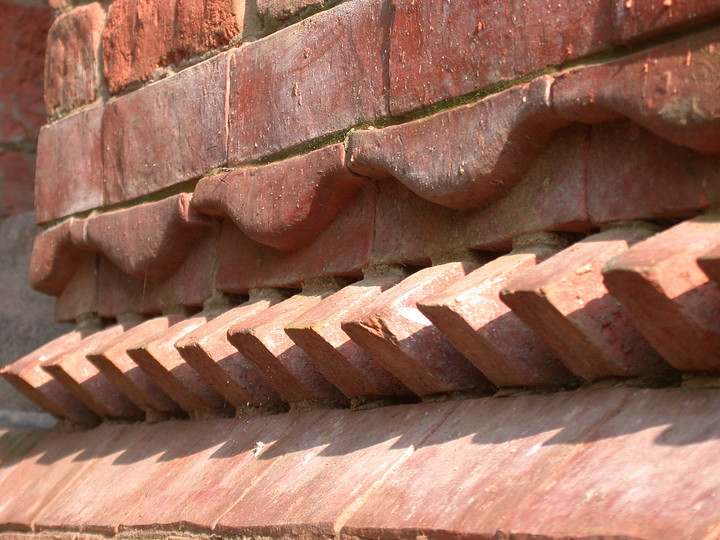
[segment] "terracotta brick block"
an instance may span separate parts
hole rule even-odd
[[[490,388],[487,381],[445,338],[441,333],[416,307],[416,302],[443,290],[478,267],[474,261],[447,263],[420,270],[381,294],[369,304],[348,315],[340,327],[381,366],[397,378],[408,388],[419,396],[425,396],[456,391],[471,391]]]
[[[143,416],[141,411],[86,358],[87,354],[93,352],[107,342],[118,337],[130,327],[130,323],[119,323],[93,333],[78,343],[64,349],[54,356],[48,358],[42,362],[42,368],[54,378],[62,384],[89,409],[102,418],[117,419],[138,419]]]
[[[388,16],[383,8],[384,0],[351,0],[231,52],[230,73],[229,162],[233,165],[259,159],[387,114],[383,65],[385,34]]]
[[[354,196],[336,218],[306,247],[287,252],[252,241],[228,220],[224,220],[218,253],[217,288],[226,292],[246,295],[250,289],[269,287],[296,287],[305,279],[333,275],[360,277],[362,268],[368,265],[375,235],[375,222],[377,194],[373,185],[368,185]]]
[[[93,254],[86,254],[79,262],[74,273],[55,301],[55,319],[59,322],[73,322],[83,315],[98,313],[98,290],[99,282],[98,257]]]
[[[550,97],[552,77],[545,75],[529,83],[521,84],[493,95],[476,103],[441,112],[427,118],[377,130],[352,131],[349,136],[349,167],[358,173],[377,178],[392,176],[426,200],[453,208],[472,208],[486,205],[508,192],[522,177],[549,137],[568,122],[558,117],[551,108]]]
[[[264,376],[266,381],[281,398],[288,403],[307,402],[343,403],[344,398],[337,388],[324,379],[318,370],[313,359],[290,339],[284,331],[284,327],[341,287],[340,282],[331,278],[327,278],[307,285],[302,292],[272,306],[253,317],[245,319],[228,329],[228,339],[260,372]]]
[[[716,54],[720,38],[720,30],[713,30],[641,52],[618,60],[579,68],[557,76],[553,86],[552,99],[556,111],[568,120],[592,123],[607,121],[625,116],[666,140],[705,153],[720,153],[720,135],[715,73],[720,69],[720,55]]]
[[[0,218],[10,217],[20,213],[32,211],[34,207],[34,189],[35,159],[34,155],[11,150],[0,152]]]
[[[611,376],[631,376],[660,374],[667,371],[666,367],[631,323],[628,313],[608,292],[602,280],[602,268],[609,260],[627,251],[629,246],[648,237],[653,232],[647,225],[622,225],[588,237],[513,279],[500,293],[501,300],[554,351],[573,373],[587,380],[593,380]]]
[[[670,31],[676,31],[696,25],[705,23],[720,16],[720,6],[712,0],[693,0],[653,2],[620,0],[615,0],[615,34],[616,40],[622,43],[634,41]]]
[[[324,8],[335,3],[333,0],[256,0],[258,16],[267,24],[277,23],[281,21],[286,21],[295,17],[301,16],[307,13]]]
[[[240,169],[201,179],[194,190],[193,206],[203,213],[230,218],[235,225],[247,236],[256,242],[282,250],[290,251],[306,246],[328,227],[358,190],[364,178],[350,172],[345,165],[345,148],[343,144],[336,144],[300,156],[258,167]]]
[[[716,173],[720,164],[720,157],[702,154],[665,141],[632,122],[626,120],[600,124],[593,127],[592,141],[588,155],[588,210],[593,223],[604,223],[623,220],[652,219],[674,219],[685,216],[691,217],[720,199],[720,179]]]
[[[612,7],[616,0],[603,0],[592,2],[573,1],[565,5],[543,0],[496,2],[460,2],[449,4],[443,0],[426,0],[414,2],[392,0],[391,5],[394,15],[390,36],[390,109],[392,114],[399,114],[449,98],[460,96],[487,86],[601,50],[609,46],[612,35]]]
[[[0,33],[3,37],[0,49],[0,142],[11,143],[36,140],[38,131],[45,121],[45,113],[43,101],[43,71],[47,34],[52,22],[53,11],[47,7],[40,5],[28,6],[5,0],[0,0]]]
[[[229,328],[255,316],[285,298],[279,292],[269,291],[260,298],[254,298],[243,304],[217,316],[188,334],[175,343],[175,347],[185,361],[197,371],[221,395],[240,413],[245,409],[257,407],[271,409],[281,405],[281,400],[265,381],[257,370],[228,340],[227,334]]]
[[[499,293],[515,276],[520,275],[556,253],[563,245],[563,239],[555,235],[539,234],[518,239],[512,252],[489,262],[465,276],[440,293],[420,300],[417,304],[418,309],[441,331],[454,347],[462,354],[494,384],[501,387],[545,385],[561,385],[573,380],[572,375],[553,353],[500,299]]]
[[[229,44],[232,38],[240,33],[243,26],[244,2],[235,3],[222,0],[116,0],[112,4],[102,39],[104,70],[111,93],[116,93],[133,83],[143,82],[151,78],[158,68],[179,64],[183,61]]]
[[[184,317],[177,315],[152,318],[129,329],[121,335],[110,341],[101,345],[93,352],[87,354],[87,359],[98,368],[104,376],[127,396],[137,407],[145,412],[150,417],[156,413],[164,413],[175,414],[181,411],[179,407],[158,388],[152,380],[127,354],[127,350],[166,330],[171,326],[182,321]]]
[[[35,191],[36,217],[39,224],[74,213],[92,209],[103,205],[103,169],[101,143],[101,123],[103,115],[103,108],[98,107],[80,112],[42,128],[38,139]]]
[[[79,343],[84,337],[88,337],[93,331],[72,331],[62,335],[0,370],[0,375],[15,387],[19,392],[44,410],[59,418],[64,418],[81,425],[92,425],[99,422],[99,417],[89,409],[66,388],[41,368],[43,361],[54,356]]]
[[[227,54],[221,54],[172,76],[109,102],[105,108],[102,133],[103,147],[105,202],[109,204],[118,203],[157,191],[163,188],[195,178],[215,167],[223,165],[227,159],[225,97]]]
[[[634,324],[669,363],[680,370],[699,371],[720,371],[720,290],[697,265],[696,259],[718,243],[720,224],[718,216],[708,215],[681,223],[634,246],[627,252],[611,260],[603,270],[605,284],[612,295],[620,301]]]
[[[48,113],[52,115],[70,110],[84,104],[93,102],[99,95],[100,73],[100,39],[105,20],[105,11],[99,2],[78,7],[59,16],[54,22],[48,35],[48,46],[45,63],[45,103]]]
[[[377,363],[341,329],[341,323],[350,314],[361,309],[373,301],[384,291],[400,282],[407,274],[398,267],[377,267],[366,271],[364,279],[345,287],[324,299],[285,327],[285,333],[314,360],[321,374],[348,398],[362,399],[389,396],[406,396],[411,393],[402,383]]]
[[[202,312],[172,326],[167,330],[157,334],[142,343],[127,349],[127,353],[150,377],[159,388],[185,411],[193,415],[201,415],[208,411],[225,412],[228,407],[228,401],[213,389],[179,354],[173,345],[182,337],[208,322],[209,316]]]

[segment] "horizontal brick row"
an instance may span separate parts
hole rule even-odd
[[[718,372],[720,292],[716,279],[720,220],[710,212],[660,231],[646,222],[616,222],[572,244],[572,235],[553,233],[530,234],[514,238],[512,252],[494,257],[464,251],[447,254],[433,265],[416,271],[389,266],[369,266],[363,279],[354,283],[334,278],[307,280],[301,293],[287,295],[277,289],[253,290],[248,301],[236,307],[209,302],[200,314],[179,313],[142,321],[136,316],[125,316],[107,329],[69,333],[4,370],[2,375],[31,399],[56,416],[84,424],[100,418],[132,419],[141,416],[227,414],[232,408],[243,414],[276,411],[289,406],[359,404],[369,400],[421,398],[464,392],[493,392],[499,387],[566,387],[611,378],[633,378],[653,384],[677,381],[680,372]]]
[[[219,54],[167,78],[72,115],[43,128],[40,139],[37,181],[38,220],[45,223],[77,212],[133,200],[212,173],[218,167],[237,167],[300,152],[330,140],[340,140],[349,129],[373,124],[395,114],[386,85],[403,70],[388,69],[383,58],[396,33],[389,31],[390,13],[384,1],[362,2],[350,0],[266,37]],[[454,208],[476,208],[505,195],[524,175],[554,133],[573,122],[594,124],[627,117],[663,139],[699,152],[717,154],[719,150],[714,77],[717,61],[718,30],[714,29],[626,56],[512,86],[473,103],[383,129],[352,131],[349,138],[350,170],[371,177],[394,176],[426,200]],[[249,180],[243,171],[228,174],[236,186]],[[410,6],[394,6],[394,24]],[[421,10],[436,2],[429,0],[411,5]],[[512,57],[534,58],[532,53]],[[430,46],[421,49],[433,56]],[[550,3],[536,0],[536,7]],[[483,54],[472,58],[496,57]]]

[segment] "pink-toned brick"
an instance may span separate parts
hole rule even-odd
[[[383,61],[388,14],[383,8],[384,0],[351,0],[231,52],[230,73],[229,162],[233,165],[258,159],[377,118],[387,114]]]
[[[628,312],[608,292],[602,280],[602,268],[611,259],[627,251],[630,246],[648,237],[652,232],[649,226],[626,224],[590,236],[514,278],[501,292],[500,297],[524,323],[528,325],[560,358],[573,373],[587,380],[592,380],[612,376],[662,375],[667,373],[667,367],[631,323]]]
[[[103,172],[101,134],[101,125],[103,114],[103,108],[97,107],[73,115],[41,128],[38,142],[35,193],[36,217],[40,224],[74,213],[92,209],[103,205]]]
[[[476,391],[490,388],[487,380],[450,343],[442,334],[417,308],[416,303],[423,298],[436,294],[454,283],[476,268],[478,263],[472,261],[441,264],[418,271],[379,295],[370,303],[347,315],[340,327],[381,366],[393,375],[418,396],[425,396],[457,391]]]
[[[358,190],[365,179],[349,171],[345,164],[345,148],[343,144],[335,144],[309,153],[263,166],[240,169],[201,179],[194,191],[193,206],[204,213],[229,218],[247,236],[256,242],[282,250],[290,251],[306,246],[328,227]]]
[[[34,189],[35,159],[32,155],[12,150],[0,152],[0,218],[8,217],[25,212],[32,211],[34,207]]]
[[[223,165],[227,159],[225,92],[227,54],[221,54],[170,77],[110,101],[105,108],[102,128],[105,202],[109,204],[123,202],[198,177],[212,168]]]
[[[377,363],[340,328],[341,322],[351,313],[360,309],[374,300],[384,291],[400,282],[407,275],[398,267],[377,267],[366,271],[364,279],[345,287],[324,299],[316,306],[310,309],[285,327],[285,333],[314,360],[320,373],[350,399],[367,399],[389,396],[407,396],[410,392],[402,383]]]
[[[563,244],[562,239],[553,235],[534,235],[523,239],[511,253],[500,257],[483,265],[438,294],[420,300],[416,305],[461,353],[494,384],[501,387],[507,386],[561,385],[573,380],[572,375],[553,353],[500,299],[499,293],[515,276],[520,275],[556,253]]]
[[[627,252],[611,260],[603,270],[604,280],[611,294],[620,301],[629,314],[632,322],[671,365],[680,370],[701,371],[720,371],[720,290],[697,265],[696,259],[718,243],[720,236],[720,223],[716,215],[707,215],[681,223],[634,246]]]
[[[228,339],[259,371],[265,378],[266,382],[274,389],[283,400],[289,403],[306,402],[317,402],[342,403],[344,399],[341,393],[321,375],[313,359],[290,339],[284,331],[284,327],[304,313],[319,304],[321,300],[339,289],[342,284],[329,278],[305,287],[302,293],[293,296],[267,309],[253,317],[246,318],[228,330]]]
[[[714,246],[712,249],[705,253],[697,259],[697,264],[709,278],[711,280],[716,283],[720,283],[720,246]]]
[[[257,407],[271,409],[280,406],[280,399],[264,380],[257,370],[228,340],[227,334],[229,328],[255,316],[285,298],[277,291],[267,291],[265,294],[215,317],[185,336],[175,343],[175,347],[186,362],[191,366],[241,413],[244,409]]]
[[[99,95],[100,73],[100,40],[105,18],[105,11],[100,3],[96,2],[81,6],[59,16],[54,22],[47,37],[48,45],[45,63],[45,103],[48,113],[52,115],[73,109],[81,105],[95,101]]]
[[[231,2],[223,0],[115,0],[111,6],[107,24],[102,37],[104,71],[111,93],[116,93],[133,83],[143,82],[152,77],[156,69],[171,65],[226,45],[243,30],[244,2]]]
[[[87,314],[93,314],[98,312],[98,288],[99,284],[98,257],[93,254],[86,254],[79,262],[72,276],[57,298],[55,305],[55,319],[59,322],[74,322],[80,317]]]

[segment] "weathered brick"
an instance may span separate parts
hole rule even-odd
[[[110,101],[105,108],[102,133],[103,141],[104,185],[105,202],[110,205],[148,194],[175,184],[195,178],[215,167],[223,165],[227,159],[225,98],[227,54],[221,54],[170,77]]]
[[[383,8],[384,0],[351,0],[231,52],[230,72],[229,162],[234,165],[279,152],[387,114],[383,66],[384,28],[388,21],[388,15]]]
[[[572,375],[553,353],[500,299],[499,293],[511,280],[556,253],[563,244],[562,238],[545,234],[523,238],[513,251],[483,265],[438,294],[420,300],[417,304],[418,309],[441,331],[457,350],[461,353],[494,384],[501,387],[545,385],[561,385],[573,379]]]
[[[36,216],[39,223],[50,221],[77,212],[93,209],[103,204],[103,171],[101,137],[101,125],[103,114],[103,108],[97,107],[74,114],[42,128],[39,134],[35,190]]]
[[[268,383],[284,401],[289,403],[306,402],[344,402],[342,394],[321,375],[313,359],[285,334],[284,327],[325,298],[340,288],[340,283],[329,278],[305,287],[302,292],[272,306],[255,316],[243,320],[228,330],[228,339],[260,372]]]
[[[285,327],[285,333],[314,360],[320,373],[331,383],[337,387],[346,397],[360,399],[390,396],[406,396],[411,393],[403,384],[379,365],[340,328],[341,322],[351,313],[370,303],[384,291],[400,282],[407,275],[398,267],[377,267],[366,271],[364,279],[345,287],[324,299]]]
[[[60,322],[74,322],[81,316],[98,312],[98,290],[99,282],[98,257],[93,254],[86,254],[79,262],[72,276],[57,298],[55,304],[55,319]]]
[[[34,191],[35,155],[12,150],[0,152],[0,218],[10,217],[20,213],[32,211],[34,207]]]
[[[569,120],[593,123],[610,120],[625,116],[666,140],[705,153],[718,153],[720,149],[720,107],[717,100],[716,82],[720,71],[720,55],[716,54],[720,38],[720,30],[712,30],[613,61],[578,68],[557,76],[552,91],[553,106],[560,115]]]
[[[365,175],[378,178],[393,176],[418,195],[432,202],[454,208],[472,208],[486,205],[508,192],[522,177],[549,137],[569,122],[558,117],[551,107],[550,90],[553,79],[546,75],[527,83],[518,85],[475,103],[435,114],[431,117],[386,128],[351,132],[349,139],[349,164],[352,170]]]
[[[59,16],[54,22],[48,35],[48,45],[45,62],[45,105],[50,115],[70,110],[84,104],[92,102],[99,96],[100,72],[100,39],[105,20],[105,11],[99,2],[78,7]]]
[[[615,39],[621,43],[631,42],[669,31],[677,31],[695,25],[705,23],[720,16],[720,6],[712,0],[694,0],[651,2],[639,0],[615,0]]]
[[[263,166],[241,169],[201,179],[194,191],[193,206],[204,213],[229,218],[243,233],[256,242],[282,250],[294,250],[308,245],[336,218],[359,188],[363,178],[350,172],[345,165],[345,148],[343,144],[336,144],[300,156]]]
[[[93,425],[100,421],[99,417],[74,396],[69,390],[40,367],[43,361],[56,355],[73,346],[92,333],[91,329],[84,331],[72,331],[62,335],[0,370],[0,374],[9,382],[23,395],[44,410],[59,418],[64,418],[81,425]]]
[[[156,413],[168,413],[172,414],[180,412],[179,407],[158,388],[151,379],[127,354],[127,350],[166,330],[183,319],[181,315],[171,315],[151,319],[143,322],[129,329],[121,335],[110,341],[101,345],[94,351],[87,354],[87,359],[98,368],[103,375],[127,396],[137,407],[145,412],[150,418]]]
[[[245,8],[244,2],[231,2],[223,0],[116,0],[112,4],[102,39],[104,71],[111,93],[117,93],[128,85],[150,79],[158,68],[179,64],[184,60],[200,55],[210,50],[225,46],[242,31]]]
[[[373,185],[369,185],[354,196],[339,215],[306,247],[287,252],[257,243],[248,238],[228,220],[224,220],[218,253],[217,288],[229,293],[246,294],[253,288],[276,287],[294,287],[306,279],[331,275],[360,277],[362,268],[368,265],[375,235],[376,191]]]
[[[591,220],[596,223],[605,223],[613,221],[645,219],[670,219],[693,215],[720,200],[720,179],[716,173],[720,164],[720,157],[702,154],[665,141],[630,121],[625,120],[594,125],[588,157],[587,205]]]
[[[554,351],[573,373],[587,380],[591,380],[612,376],[632,376],[661,374],[667,371],[661,360],[631,323],[627,311],[608,292],[602,280],[602,268],[610,259],[627,251],[628,247],[652,234],[650,228],[643,225],[619,225],[608,230],[588,237],[513,279],[500,293],[501,300]]]
[[[471,391],[490,388],[487,381],[445,338],[441,333],[416,307],[416,302],[423,298],[440,292],[476,268],[478,263],[472,261],[447,263],[420,270],[381,294],[370,303],[349,314],[341,324],[341,328],[381,366],[396,377],[419,397],[456,391]]]
[[[207,411],[224,412],[229,405],[224,397],[215,391],[180,355],[174,347],[175,343],[184,336],[209,321],[207,315],[201,313],[174,325],[164,332],[160,332],[137,346],[127,349],[127,353],[151,378],[162,391],[188,413],[200,415]]]
[[[44,123],[45,115],[43,100],[43,70],[47,33],[52,21],[52,10],[45,6],[26,6],[4,0],[0,0],[0,34],[3,38],[0,44],[0,142],[11,143],[36,140],[39,127]]]
[[[191,332],[176,342],[175,347],[186,362],[190,365],[239,411],[251,407],[273,408],[280,406],[280,400],[276,393],[271,389],[256,369],[228,340],[227,334],[229,328],[255,316],[285,298],[277,291],[268,291],[259,298],[255,298],[214,318]]]
[[[142,417],[142,412],[114,385],[86,358],[87,354],[94,351],[104,343],[117,337],[130,327],[131,323],[119,323],[93,333],[74,345],[66,348],[54,356],[43,361],[41,367],[62,384],[78,399],[88,408],[102,418],[119,419],[138,419]]]
[[[302,15],[310,11],[318,10],[334,3],[334,0],[256,0],[258,14],[260,19],[264,21],[266,25],[281,22]]]
[[[390,109],[392,114],[400,114],[448,98],[460,96],[503,80],[511,79],[606,48],[612,37],[612,6],[616,0],[601,0],[592,2],[576,1],[560,3],[543,0],[512,0],[505,2],[447,2],[443,0],[425,0],[413,2],[391,0],[394,16],[390,37]]]
[[[637,244],[625,253],[611,260],[603,270],[605,283],[611,294],[619,300],[627,311],[633,324],[639,329],[652,345],[668,362],[679,370],[720,371],[720,290],[697,265],[696,259],[718,243],[720,224],[716,215],[707,215],[684,222]]]

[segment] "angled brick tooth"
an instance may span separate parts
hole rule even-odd
[[[175,346],[182,358],[207,380],[219,394],[240,411],[247,407],[276,407],[281,404],[281,400],[265,381],[257,370],[228,340],[228,329],[261,313],[284,298],[278,291],[266,291],[262,298],[255,298],[220,315],[194,330],[176,342]]]
[[[88,408],[102,418],[117,419],[137,419],[142,417],[142,412],[86,358],[87,354],[93,351],[103,344],[121,335],[130,327],[130,323],[119,323],[92,334],[73,346],[46,360],[42,364],[42,368],[62,384]]]
[[[93,331],[72,331],[60,336],[13,363],[0,370],[0,374],[22,394],[43,409],[59,418],[67,419],[75,423],[83,425],[92,425],[100,421],[99,417],[79,400],[63,385],[41,368],[41,364],[47,359],[55,356],[76,345],[85,337],[89,336]]]
[[[627,311],[608,292],[602,280],[602,267],[612,258],[626,252],[629,246],[651,235],[650,228],[641,224],[618,224],[613,228],[588,237],[513,279],[501,292],[500,297],[560,358],[574,374],[587,380],[594,380],[611,376],[632,376],[649,375],[669,369],[630,322]]]
[[[201,414],[206,411],[226,411],[228,407],[227,401],[219,394],[181,357],[174,344],[184,336],[204,324],[217,313],[202,313],[184,320],[157,334],[140,344],[128,349],[127,353],[153,380],[159,388],[185,411],[191,414]]]
[[[515,248],[510,254],[502,256],[480,267],[438,294],[424,298],[417,303],[418,307],[462,354],[492,382],[499,387],[518,386],[556,385],[568,382],[573,376],[557,357],[500,299],[500,291],[516,276],[535,267],[539,263],[556,253],[563,245],[563,239],[557,235],[540,233],[519,239],[514,244]]]
[[[285,327],[286,334],[314,360],[320,373],[349,398],[362,398],[386,396],[406,396],[411,393],[397,378],[389,373],[375,361],[341,329],[341,323],[349,314],[367,305],[375,299],[384,291],[400,282],[407,275],[399,268],[385,266],[366,271],[364,279],[352,284],[329,296]]]
[[[720,222],[717,215],[705,215],[683,222],[634,246],[627,252],[611,260],[603,271],[605,283],[613,296],[620,300],[635,325],[668,362],[679,370],[700,371],[720,371],[720,289],[697,264],[698,257],[717,245],[720,238]]]
[[[413,274],[378,296],[374,301],[349,315],[340,327],[381,366],[396,377],[415,394],[422,396],[455,391],[468,391],[490,388],[488,382],[445,338],[442,334],[416,307],[416,301],[442,291],[478,266],[475,262],[466,261],[443,264],[427,268]]]
[[[254,364],[269,384],[283,400],[289,403],[307,402],[343,402],[344,398],[338,389],[323,378],[311,357],[291,340],[284,331],[284,327],[308,310],[316,306],[324,298],[337,291],[341,286],[336,279],[319,279],[305,285],[303,291],[230,328],[228,332],[228,339],[247,359]]]
[[[155,317],[131,328],[123,334],[107,343],[102,344],[96,351],[87,354],[88,360],[92,363],[140,409],[150,414],[154,412],[167,413],[171,414],[180,412],[178,405],[159,389],[152,380],[127,354],[127,350],[166,330],[171,326],[180,322],[184,317],[177,315]]]

